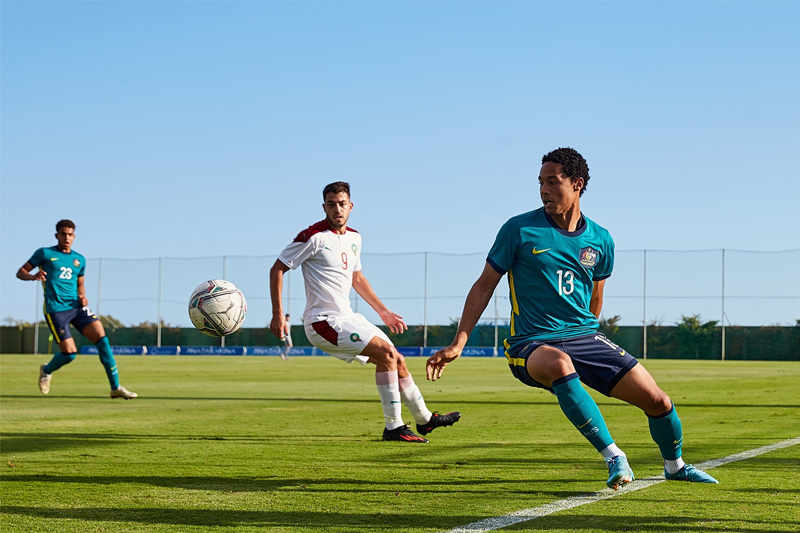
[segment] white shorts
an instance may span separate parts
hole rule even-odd
[[[347,317],[339,317],[335,316],[321,317],[319,321],[304,325],[307,337],[314,346],[337,358],[349,363],[359,361],[362,365],[368,363],[368,357],[361,354],[371,340],[376,336],[381,338],[393,345],[385,333],[366,319],[363,315],[356,313]]]

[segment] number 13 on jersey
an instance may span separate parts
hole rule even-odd
[[[558,278],[558,291],[559,295],[566,296],[571,294],[574,290],[574,273],[569,270],[557,270]]]

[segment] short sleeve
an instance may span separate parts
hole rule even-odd
[[[39,267],[42,263],[44,258],[44,248],[38,248],[34,253],[28,261],[32,265],[35,267]]]
[[[599,281],[609,278],[613,270],[614,263],[615,245],[609,234],[606,239],[606,243],[596,266],[593,270],[593,281]]]
[[[288,267],[294,270],[313,255],[316,251],[318,239],[311,238],[304,242],[298,241],[290,243],[281,253],[278,258],[282,262]]]
[[[520,242],[520,236],[518,222],[512,218],[502,226],[497,235],[494,243],[487,257],[487,261],[499,274],[504,274],[510,270],[514,262]]]
[[[361,243],[359,239],[357,250],[354,254],[355,256],[355,263],[353,269],[354,272],[359,271],[362,269],[361,256],[362,254]]]

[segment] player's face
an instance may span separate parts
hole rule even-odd
[[[348,218],[353,206],[347,193],[343,192],[339,193],[327,193],[323,206],[326,214],[327,223],[334,229],[337,230],[345,231]]]
[[[583,179],[579,178],[575,180],[571,179],[564,174],[562,165],[551,162],[545,162],[541,168],[539,177],[540,195],[546,212],[551,216],[565,213],[579,203],[580,191],[583,185]]]
[[[63,227],[55,234],[58,242],[58,248],[65,252],[69,252],[75,237],[73,228]]]

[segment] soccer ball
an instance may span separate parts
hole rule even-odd
[[[189,316],[194,326],[203,333],[210,336],[219,337],[228,335],[236,331],[245,320],[247,309],[246,299],[233,283],[224,280],[216,279],[207,281],[198,286],[192,293],[189,304]]]

